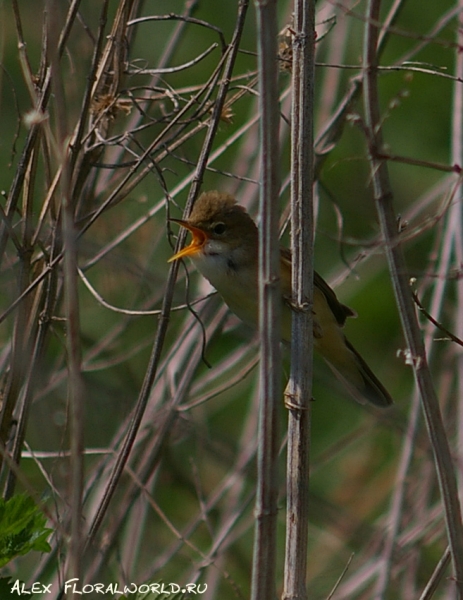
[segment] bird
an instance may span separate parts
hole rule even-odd
[[[202,193],[198,198],[187,220],[169,219],[192,233],[192,242],[172,256],[169,262],[189,257],[198,271],[210,282],[231,310],[245,323],[256,328],[258,324],[258,227],[244,207],[240,205],[232,195],[214,190]],[[314,272],[313,318],[314,348],[324,359],[352,397],[362,404],[369,403],[379,407],[389,407],[393,402],[391,396],[344,334],[343,327],[348,317],[356,316],[354,311],[340,302],[332,289],[318,273]],[[281,313],[282,317],[281,338],[286,344],[291,342],[291,252],[285,248],[280,248],[280,278],[282,297]]]

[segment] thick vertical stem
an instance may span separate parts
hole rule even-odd
[[[255,600],[267,600],[275,596],[276,528],[277,520],[277,465],[279,441],[278,430],[278,410],[281,399],[280,323],[281,301],[279,274],[279,252],[278,235],[279,221],[278,208],[279,186],[279,149],[278,144],[279,120],[277,38],[277,0],[256,2],[258,33],[258,43],[260,91],[259,101],[261,117],[261,157],[262,161],[260,199],[259,266],[260,337],[261,341],[260,382],[260,406],[255,538],[251,598]]]
[[[463,166],[463,88],[461,82],[463,75],[463,56],[461,49],[463,42],[463,0],[458,0],[457,4],[459,8],[457,35],[457,48],[455,52],[455,74],[456,80],[454,84],[452,123],[452,164]],[[455,256],[455,266],[460,267],[463,263],[463,189],[460,178],[460,184],[453,203],[449,210],[448,221],[452,234],[452,239]],[[456,365],[459,404],[458,405],[458,442],[459,448],[463,448],[463,356],[459,352]],[[463,281],[459,280],[456,284],[457,288],[457,306],[455,312],[455,332],[458,337],[463,338]],[[463,491],[463,476],[460,470],[459,490]]]
[[[392,202],[392,194],[386,162],[378,158],[383,145],[378,93],[377,70],[378,25],[381,1],[377,0],[369,0],[367,11],[364,46],[364,102],[368,135],[372,177],[376,205],[382,232],[384,238],[391,277],[408,350],[408,362],[412,365],[417,386],[420,392],[427,427],[434,455],[435,463],[444,506],[449,541],[454,569],[456,587],[459,598],[463,598],[463,532],[455,473],[447,437],[426,357],[426,353],[409,288],[409,279],[401,246],[398,237],[397,221]]]
[[[292,87],[293,94],[292,115],[292,190],[291,202],[292,248],[292,302],[294,306],[292,329],[291,370],[286,401],[289,410],[288,429],[286,550],[284,586],[283,598],[294,600],[307,598],[306,586],[308,526],[310,413],[310,402],[312,390],[312,370],[313,339],[312,322],[313,284],[313,177],[314,162],[313,139],[314,58],[315,50],[315,8],[313,0],[297,0],[295,4],[293,50]]]

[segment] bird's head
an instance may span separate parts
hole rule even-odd
[[[200,256],[211,256],[224,255],[242,250],[255,256],[257,251],[257,227],[252,219],[243,207],[237,204],[235,199],[230,195],[215,191],[210,191],[202,194],[196,202],[188,220],[170,219],[192,232],[193,239],[190,244],[171,257],[169,262],[188,256],[192,258]]]

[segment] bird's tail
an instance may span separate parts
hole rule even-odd
[[[367,401],[379,407],[386,407],[391,405],[393,401],[389,393],[371,370],[365,361],[345,337],[345,351],[343,361],[333,360],[333,356],[328,356],[322,352],[322,355],[337,377],[345,386],[351,395],[359,402],[363,404]]]

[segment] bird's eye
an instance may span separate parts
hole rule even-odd
[[[213,232],[218,235],[220,235],[224,233],[226,229],[226,227],[224,223],[222,222],[218,222],[220,223],[215,224],[213,228]]]

